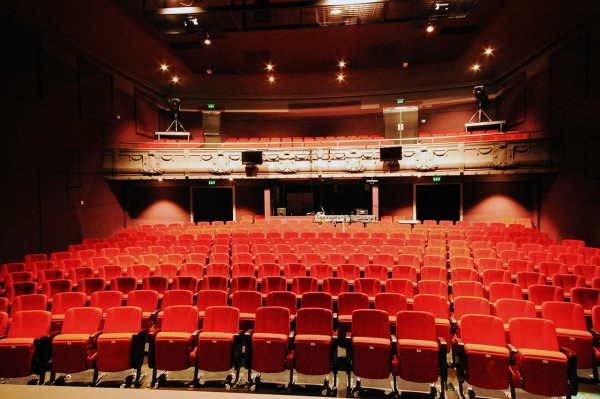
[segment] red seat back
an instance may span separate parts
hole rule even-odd
[[[130,306],[124,306],[122,307],[112,308],[107,311],[106,318],[103,329],[103,333],[136,333],[141,330],[142,318],[142,310],[140,307]]]

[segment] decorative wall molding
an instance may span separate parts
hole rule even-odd
[[[112,148],[104,150],[104,170],[106,179],[151,179],[159,177],[170,179],[201,178],[213,179],[215,175],[239,179],[269,179],[281,177],[303,179],[317,177],[328,178],[390,177],[401,176],[499,174],[522,173],[546,173],[551,171],[551,142],[547,139],[528,139],[522,140],[462,143],[416,144],[403,145],[403,159],[393,167],[379,160],[379,147],[314,148],[270,149],[263,153],[263,163],[256,166],[256,173],[248,177],[245,166],[241,161],[241,152],[249,149],[217,148]]]

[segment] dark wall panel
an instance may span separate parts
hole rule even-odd
[[[380,216],[394,216],[408,220],[413,219],[413,185],[387,182],[379,182],[379,212]]]
[[[126,188],[126,196],[128,225],[133,227],[143,224],[168,223],[176,223],[189,222],[190,199],[189,188],[182,186],[161,186],[158,184],[149,186],[130,186]]]
[[[114,118],[113,83],[113,79],[112,75],[104,71],[94,64],[85,60],[80,58],[78,62],[79,94],[80,108],[81,116],[92,118],[105,123],[112,123]]]
[[[341,136],[374,134],[383,135],[384,130],[382,113],[378,113],[362,115],[320,116],[281,116],[265,114],[256,114],[252,115],[224,113],[221,117],[221,134],[225,137],[274,137],[317,136]]]
[[[587,83],[587,35],[582,33],[575,37],[561,48],[551,55],[549,62],[550,78],[550,103],[552,108],[562,107],[584,99],[586,97]]]
[[[463,220],[472,221],[498,222],[502,218],[531,218],[535,224],[536,194],[536,185],[534,181],[525,181],[523,182],[490,182],[464,183],[463,188]]]
[[[236,221],[242,220],[243,216],[252,215],[264,215],[264,187],[260,186],[242,186],[236,187],[235,192]]]
[[[153,137],[156,130],[157,130],[158,110],[155,98],[147,93],[140,90],[135,90],[135,105],[136,127],[137,133],[144,136]]]
[[[502,86],[502,93],[497,103],[497,114],[499,119],[505,120],[510,129],[519,129],[519,125],[525,122],[526,118],[525,112],[527,99],[526,94],[526,76],[524,71]]]

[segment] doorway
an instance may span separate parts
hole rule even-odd
[[[222,221],[224,222],[234,220],[234,187],[196,187],[192,189],[192,208],[194,223],[201,221]]]
[[[414,186],[415,190],[416,219],[423,221],[424,220],[449,220],[454,221],[461,220],[462,208],[462,188],[460,184],[419,184]]]

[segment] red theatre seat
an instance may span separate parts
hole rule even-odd
[[[456,360],[460,396],[464,398],[463,382],[486,389],[504,390],[509,387],[509,368],[510,354],[506,346],[506,342],[503,321],[498,317],[487,315],[464,315],[461,320],[461,337],[453,339],[453,356]]]
[[[82,372],[86,370],[94,368],[96,353],[94,347],[97,332],[100,331],[102,318],[102,310],[94,307],[76,307],[66,311],[61,333],[52,339],[51,383],[56,380],[56,373],[63,373],[68,374]],[[94,375],[93,381],[98,378]]]
[[[511,374],[512,378],[511,391],[511,397],[516,398],[515,388],[519,387],[529,393],[546,396],[565,396],[576,395],[578,387],[576,368],[577,356],[567,348],[559,348],[555,325],[550,320],[527,318],[512,318],[509,323],[509,330],[511,346]]]
[[[237,308],[225,306],[210,306],[206,310],[203,328],[197,338],[197,345],[190,357],[191,364],[195,367],[194,376],[194,385],[198,385],[200,381],[198,374],[198,370],[202,370],[214,372],[223,372],[233,369],[233,373],[228,375],[225,382],[227,388],[237,385],[240,377],[242,338],[242,334],[239,328],[239,317],[240,313]]]
[[[295,334],[293,342],[293,367],[290,372],[290,387],[292,387],[294,382],[294,378],[293,369],[299,373],[309,375],[322,375],[327,376],[324,381],[324,389],[323,393],[328,396],[337,391],[337,341],[333,336],[333,315],[331,310],[322,308],[304,308],[299,310],[297,314]],[[333,385],[330,385],[328,375],[333,370]]]
[[[290,317],[290,313],[288,309],[283,307],[267,307],[257,308],[254,331],[248,331],[248,341],[246,347],[248,357],[246,359],[246,367],[248,371],[248,381],[251,391],[255,390],[259,379],[253,377],[252,372],[255,371],[267,373],[276,373],[283,372],[287,368],[291,361],[291,354],[289,350]]]
[[[392,371],[392,362],[391,339],[388,314],[384,311],[375,309],[359,309],[352,312],[352,329],[351,344],[346,348],[347,395],[358,396],[363,389],[360,382],[360,378],[379,379],[388,379]],[[357,377],[356,384],[352,386],[352,373]]]
[[[99,337],[97,343],[97,358],[95,370],[111,372],[124,371],[133,368],[136,374],[130,375],[126,381],[128,385],[133,384],[137,386],[139,385],[143,376],[141,372],[144,356],[145,331],[142,327],[142,309],[138,307],[126,306],[121,307],[112,308],[107,311],[103,332]]]
[[[51,317],[51,312],[35,310],[16,312],[12,317],[12,322],[7,337],[0,339],[0,377],[12,378],[25,377],[34,374],[38,374],[38,381],[41,385],[44,381],[45,369],[47,361],[50,341],[48,336],[50,327]]]
[[[197,329],[198,319],[198,315],[197,308],[191,305],[177,305],[167,307],[164,312],[161,329],[150,335],[149,344],[148,366],[153,369],[151,385],[156,388],[166,383],[166,373],[161,374],[160,379],[158,376],[158,370],[173,371],[184,370],[191,367],[190,354],[194,348],[194,333]]]
[[[435,320],[434,315],[428,312],[414,311],[403,311],[398,313],[396,317],[397,329],[396,335],[397,339],[396,349],[397,353],[397,362],[393,366],[394,376],[400,376],[403,380],[421,383],[430,383],[430,394],[435,397],[437,393],[435,386],[439,376],[441,380],[439,396],[445,398],[445,389],[447,378],[447,365],[446,354],[448,345],[442,337],[437,337]],[[397,392],[396,383],[394,377],[394,387]]]

